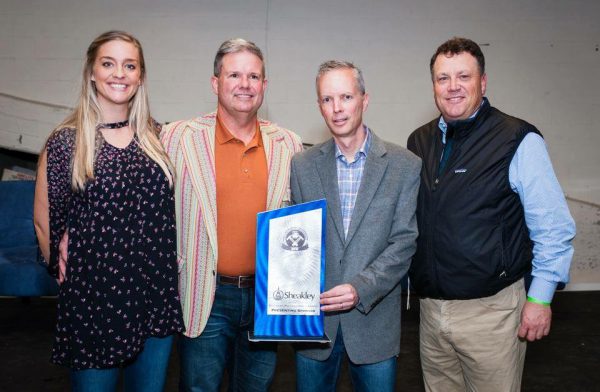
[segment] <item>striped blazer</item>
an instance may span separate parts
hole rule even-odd
[[[211,310],[215,291],[218,255],[215,163],[215,136],[216,112],[186,121],[175,122],[164,126],[161,133],[161,140],[176,170],[175,194],[177,229],[177,247],[179,271],[179,288],[186,330],[185,335],[189,337],[195,337],[201,334],[205,326]],[[267,210],[276,209],[289,204],[290,198],[289,178],[290,174],[290,164],[293,154],[302,150],[302,145],[299,136],[270,122],[258,119],[266,156],[268,173]]]

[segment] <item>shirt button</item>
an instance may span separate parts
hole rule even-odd
[[[244,173],[248,173],[249,170],[246,168],[247,169],[243,169]]]

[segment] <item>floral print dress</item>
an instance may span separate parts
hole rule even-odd
[[[184,330],[177,285],[176,238],[173,192],[162,169],[143,152],[135,139],[125,148],[118,148],[100,140],[96,154],[95,179],[88,182],[83,192],[74,192],[71,188],[71,164],[75,139],[75,130],[66,128],[54,133],[47,145],[48,164],[47,168],[51,251],[49,270],[55,277],[58,272],[58,245],[63,234],[67,229],[69,237],[66,281],[60,287],[55,341],[52,353],[52,362],[76,369],[116,367],[132,359],[143,349],[147,337],[163,337]]]

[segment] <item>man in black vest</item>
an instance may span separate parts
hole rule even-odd
[[[476,42],[463,38],[453,38],[440,46],[432,57],[430,65],[435,101],[442,116],[419,128],[409,138],[407,147],[424,161],[417,210],[419,230],[418,246],[410,271],[411,281],[421,299],[420,349],[425,386],[428,391],[519,391],[527,341],[540,339],[549,333],[551,320],[550,303],[557,285],[568,280],[568,273],[573,251],[571,241],[575,234],[575,227],[540,133],[533,125],[500,112],[484,97],[487,81],[484,56]],[[523,279],[530,271],[533,279],[526,295]]]

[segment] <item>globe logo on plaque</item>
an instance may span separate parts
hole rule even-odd
[[[306,233],[303,229],[296,227],[292,227],[285,232],[281,246],[284,249],[290,251],[302,251],[308,249],[308,238]]]
[[[273,298],[276,300],[282,300],[283,298],[284,293],[278,286],[278,288],[277,290],[273,292]]]

